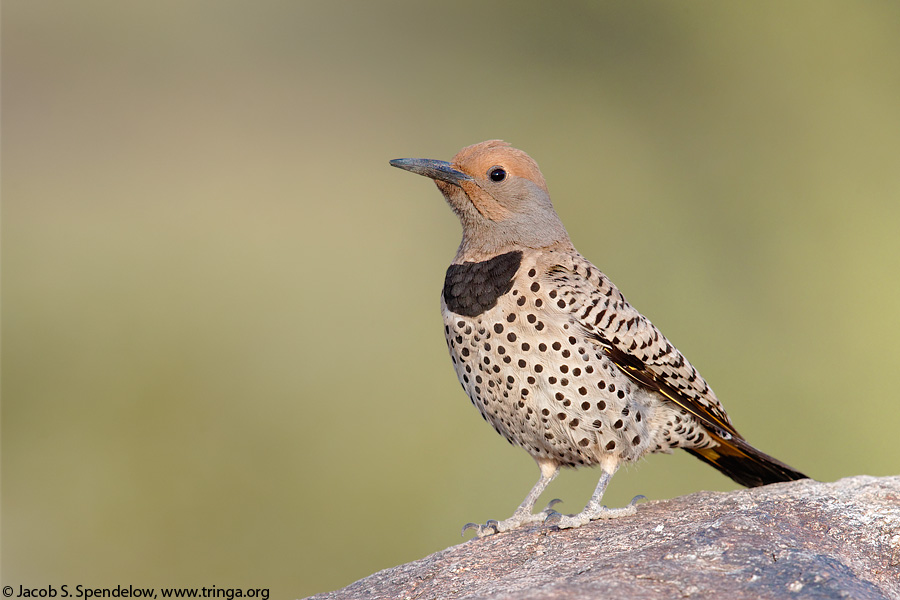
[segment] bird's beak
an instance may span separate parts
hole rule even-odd
[[[449,162],[439,160],[406,158],[404,159],[396,159],[389,161],[392,166],[425,176],[434,180],[442,181],[457,185],[462,181],[473,180],[470,176],[453,168]]]

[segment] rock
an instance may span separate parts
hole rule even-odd
[[[640,504],[636,516],[607,521],[597,521],[578,529],[531,528],[468,541],[422,559],[376,573],[338,591],[311,597],[317,600],[433,598],[552,599],[585,598],[658,599],[662,598],[791,599],[900,599],[900,476],[878,478],[860,475],[829,484],[805,480],[725,493],[701,492],[673,499]]]

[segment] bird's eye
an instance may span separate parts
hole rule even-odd
[[[501,182],[506,178],[507,174],[506,170],[500,167],[495,167],[490,170],[489,175],[490,179],[495,182]]]

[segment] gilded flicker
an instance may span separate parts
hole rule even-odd
[[[433,179],[462,224],[462,242],[447,272],[441,298],[445,336],[455,371],[466,393],[486,421],[512,444],[522,447],[536,460],[542,476],[510,519],[469,526],[481,537],[530,523],[551,522],[562,528],[577,527],[594,520],[634,514],[634,501],[625,508],[610,509],[600,504],[606,486],[618,467],[649,454],[683,448],[745,487],[801,479],[807,476],[751,446],[736,430],[710,386],[672,343],[645,317],[631,306],[608,277],[575,250],[551,203],[547,185],[534,159],[501,141],[492,140],[464,148],[449,162],[426,159],[396,159],[391,165]],[[550,506],[534,515],[535,501],[563,467],[599,466],[602,475],[586,507],[576,515],[559,515]]]

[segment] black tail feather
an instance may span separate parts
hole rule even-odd
[[[713,447],[698,449],[686,449],[692,454],[715,468],[736,482],[747,487],[755,487],[773,483],[807,479],[806,475],[758,450],[739,437],[728,438],[712,435],[719,444]]]

